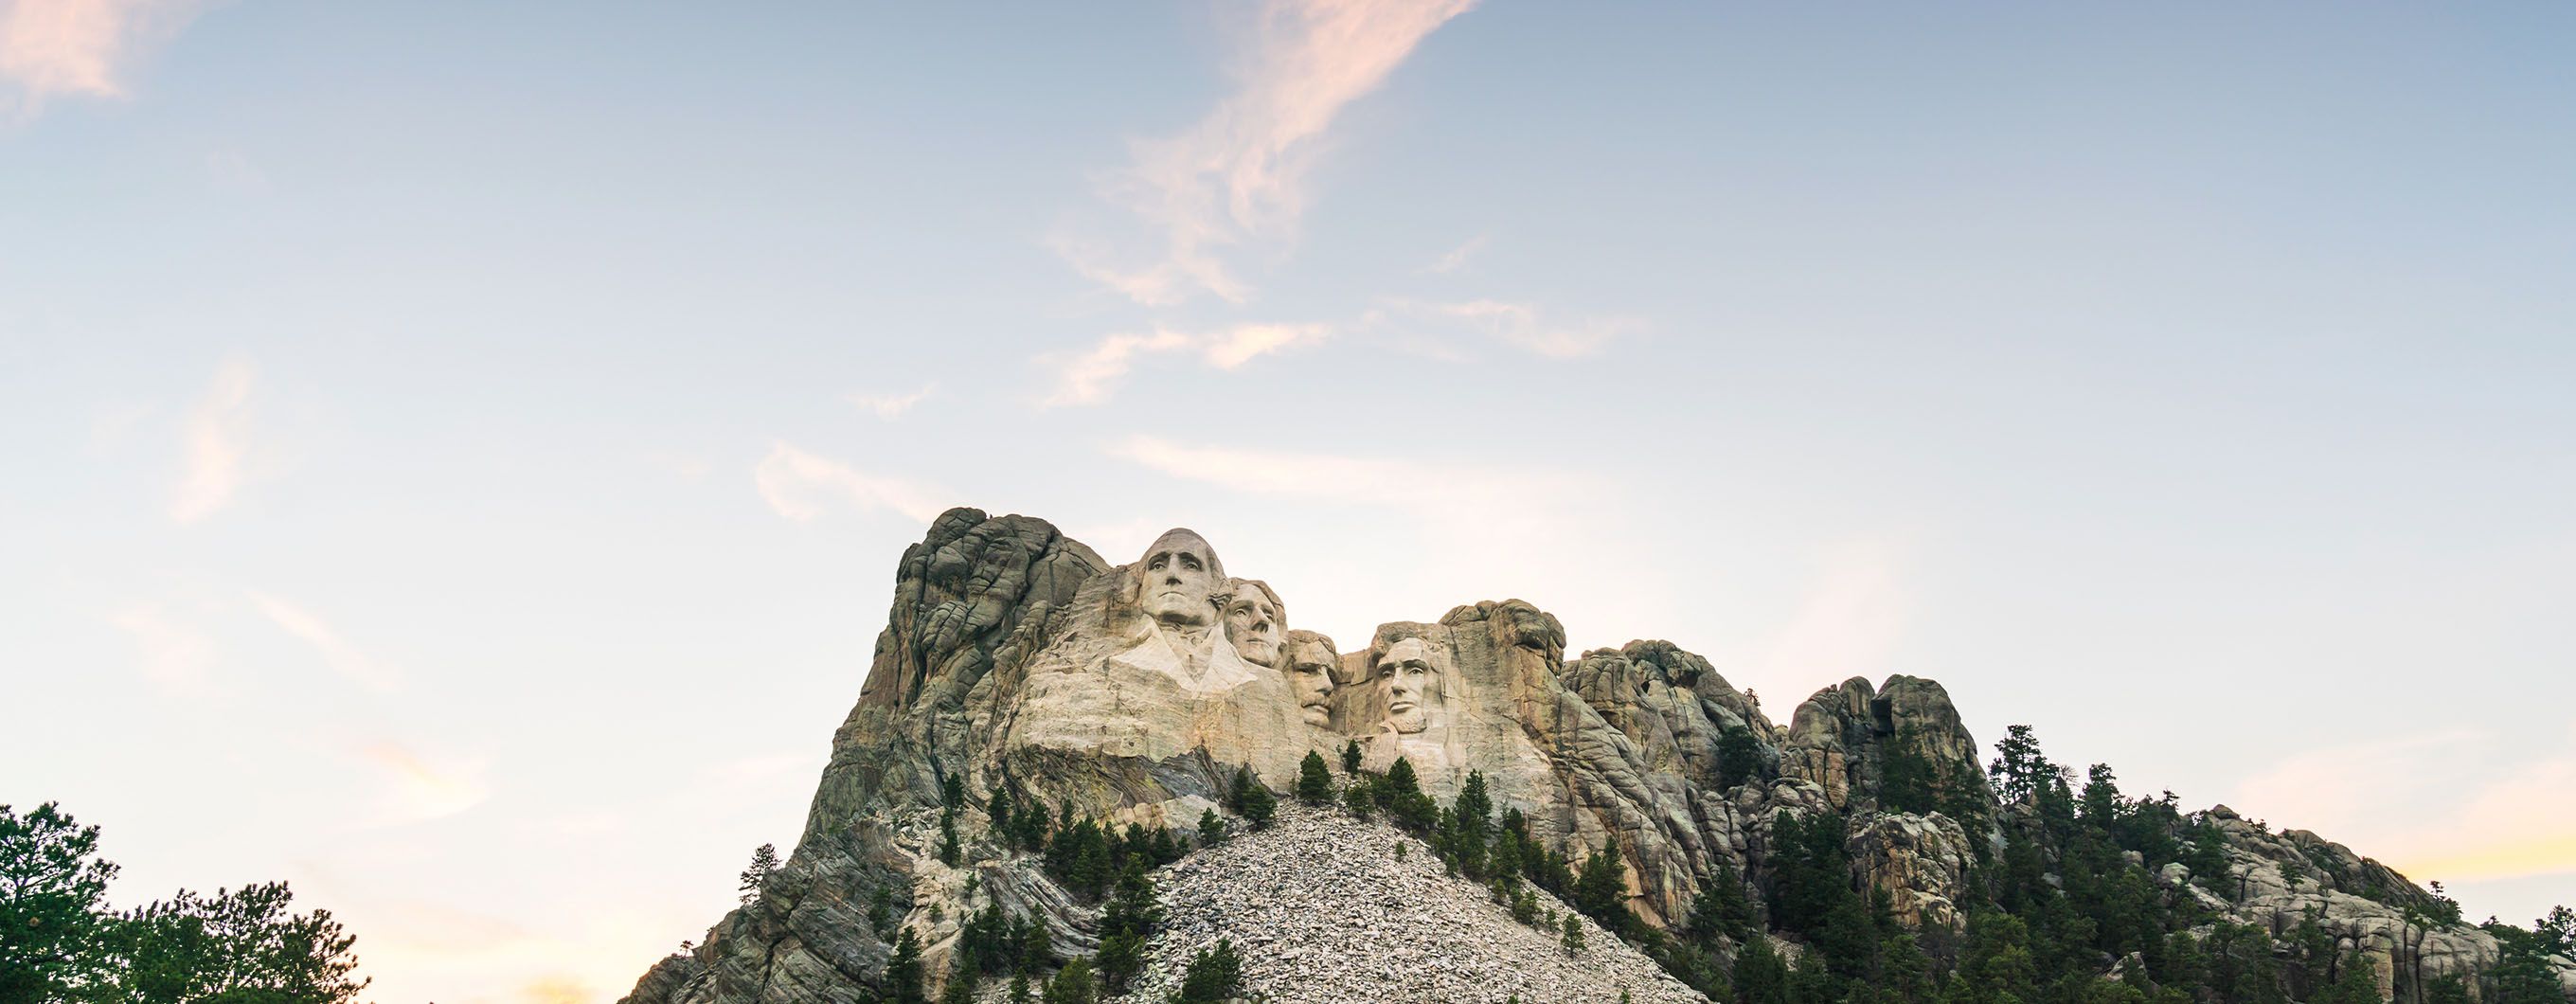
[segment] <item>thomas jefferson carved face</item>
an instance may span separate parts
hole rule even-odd
[[[1227,638],[1244,661],[1267,667],[1275,667],[1279,659],[1282,634],[1285,630],[1281,605],[1267,585],[1257,580],[1234,579],[1229,582],[1231,595],[1223,608]]]
[[[1334,688],[1334,672],[1340,660],[1329,638],[1309,632],[1293,632],[1286,643],[1283,673],[1299,700],[1302,716],[1308,725],[1319,728],[1330,727],[1329,698]]]
[[[1211,546],[1202,536],[1185,528],[1167,531],[1150,546],[1139,569],[1141,606],[1146,614],[1169,625],[1205,626],[1213,614],[1210,596],[1224,575]]]
[[[1440,673],[1431,660],[1429,649],[1420,639],[1409,638],[1393,643],[1378,657],[1375,668],[1376,678],[1385,698],[1389,724],[1399,733],[1411,734],[1423,732],[1429,723],[1428,707],[1436,707],[1441,694]]]

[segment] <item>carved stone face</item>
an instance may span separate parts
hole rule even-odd
[[[1245,661],[1265,667],[1274,667],[1278,664],[1283,628],[1280,610],[1265,585],[1248,580],[1233,580],[1233,594],[1223,611],[1228,640]]]
[[[1421,640],[1408,638],[1391,644],[1378,658],[1375,670],[1376,678],[1385,698],[1389,724],[1399,733],[1411,734],[1423,732],[1429,723],[1429,708],[1436,707],[1441,695],[1440,673],[1431,660],[1429,649]]]
[[[1169,625],[1206,626],[1213,614],[1210,597],[1222,574],[1209,542],[1191,530],[1177,529],[1166,532],[1152,545],[1140,563],[1140,602],[1145,614]]]
[[[1287,647],[1284,674],[1299,700],[1302,716],[1308,725],[1319,727],[1329,727],[1329,699],[1334,687],[1333,672],[1339,661],[1331,646],[1320,640],[1292,641]]]

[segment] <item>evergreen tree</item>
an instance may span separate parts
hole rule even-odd
[[[1141,861],[1131,861],[1118,881],[1116,891],[1102,915],[1100,945],[1096,957],[1103,988],[1111,993],[1123,993],[1142,968],[1144,945],[1161,918],[1154,885],[1146,875]]]
[[[927,997],[923,988],[919,941],[913,929],[907,925],[901,932],[883,975],[882,994],[888,1004],[927,1004]]]
[[[1430,833],[1437,821],[1437,806],[1428,795],[1421,791],[1415,770],[1407,758],[1399,757],[1376,787],[1376,800],[1398,826],[1417,834]]]
[[[1362,750],[1357,741],[1354,739],[1347,742],[1341,753],[1341,762],[1343,771],[1346,776],[1356,777],[1359,773],[1362,760]]]
[[[1606,845],[1588,856],[1574,886],[1573,904],[1577,910],[1594,918],[1613,931],[1628,931],[1630,917],[1626,902],[1625,868],[1614,836]]]
[[[1718,747],[1719,759],[1719,783],[1721,790],[1730,790],[1754,778],[1760,773],[1761,761],[1759,743],[1750,730],[1742,727],[1727,728],[1720,736]]]
[[[1014,973],[1008,985],[1006,1001],[1010,1004],[1032,1004],[1031,991],[1027,971],[1023,969]]]
[[[97,826],[83,827],[48,801],[22,816],[0,804],[0,1001],[48,1001],[65,999],[100,976],[101,962],[97,949],[106,925],[101,909],[107,884],[118,872],[118,866],[95,857],[99,836]]]
[[[2018,724],[2009,726],[2007,738],[1997,743],[1998,757],[1990,763],[1988,770],[1998,793],[2008,804],[2034,799],[2053,782],[2063,784],[2059,769],[2042,755],[2031,726]]]
[[[1756,935],[1738,951],[1732,971],[1735,1004],[1788,1004],[1787,987],[1788,971],[1767,937]]]
[[[760,897],[762,885],[780,864],[773,844],[765,843],[756,849],[750,864],[740,875],[738,887],[741,905],[748,906]]]
[[[1254,777],[1247,768],[1241,768],[1235,777],[1232,795],[1237,811],[1256,829],[1265,829],[1275,816],[1276,799],[1267,786]]]
[[[1328,766],[1318,753],[1310,751],[1301,763],[1300,775],[1296,793],[1301,802],[1310,806],[1322,806],[1331,804],[1334,799],[1333,787]]]
[[[1720,936],[1741,943],[1751,934],[1755,915],[1740,876],[1731,863],[1721,863],[1702,885],[1693,901],[1688,930],[1693,939],[1705,945],[1713,945]]]
[[[2308,997],[2308,1004],[2387,1004],[2380,995],[2370,965],[2357,951],[2346,955],[2337,967],[2340,971],[2334,980]]]
[[[1363,777],[1352,780],[1345,788],[1343,794],[1344,807],[1357,818],[1364,821],[1370,819],[1376,806],[1375,787],[1368,778]]]
[[[1201,847],[1211,847],[1223,841],[1227,835],[1227,826],[1223,819],[1212,809],[1205,809],[1197,825],[1198,838]]]
[[[1886,745],[1883,758],[1879,795],[1882,808],[1888,811],[1927,814],[1937,810],[1936,769],[1929,757],[1923,753],[1916,730],[1909,725],[1897,733]]]
[[[220,891],[210,898],[185,890],[170,898],[116,917],[107,938],[112,969],[104,985],[114,988],[113,998],[138,1004],[194,1004],[207,1001],[312,1004],[350,1002],[371,981],[349,978],[358,963],[350,951],[354,941],[326,909],[302,915],[290,913],[292,894],[286,883],[267,883]]]
[[[1221,938],[1213,949],[1199,951],[1187,966],[1181,987],[1175,999],[1180,1004],[1223,1004],[1242,995],[1241,960],[1228,939]]]
[[[1007,791],[997,783],[989,792],[987,808],[991,833],[1004,844],[1015,849],[1019,846],[1018,841],[1016,809]]]
[[[1578,955],[1586,950],[1586,938],[1579,918],[1574,913],[1569,913],[1564,916],[1562,926],[1562,946],[1567,955]]]
[[[954,810],[943,811],[939,824],[942,837],[938,852],[938,856],[942,863],[952,868],[961,865],[962,851],[956,826]]]
[[[1956,970],[1958,1004],[2036,1004],[2040,999],[2037,970],[2029,945],[2028,927],[2020,917],[1993,911],[1980,911],[1970,916],[1966,945]]]
[[[1043,995],[1043,1004],[1097,1004],[1098,989],[1092,965],[1086,958],[1076,958],[1070,962],[1048,982]]]
[[[1492,827],[1492,803],[1485,778],[1480,771],[1471,770],[1452,806],[1453,821],[1450,837],[1453,856],[1460,870],[1470,878],[1482,878],[1486,873],[1489,833]]]

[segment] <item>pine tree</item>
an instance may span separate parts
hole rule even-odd
[[[1562,927],[1562,946],[1567,955],[1578,955],[1586,950],[1586,939],[1580,920],[1575,914],[1569,913],[1564,916]]]
[[[1333,787],[1328,766],[1318,753],[1310,751],[1301,763],[1300,775],[1296,793],[1299,800],[1308,806],[1322,806],[1331,804],[1334,799]]]
[[[919,941],[913,929],[908,926],[901,931],[894,951],[887,964],[882,981],[884,998],[891,1004],[927,1004],[927,998],[922,985],[922,972]]]
[[[1212,809],[1205,809],[1197,825],[1198,838],[1201,847],[1212,847],[1224,840],[1227,835],[1227,826],[1223,819]]]
[[[1749,936],[1754,916],[1753,910],[1739,874],[1731,863],[1721,863],[1703,884],[1694,899],[1687,931],[1694,940],[1704,945],[1713,945],[1719,936],[1741,943]]]
[[[1276,809],[1276,797],[1246,768],[1238,770],[1232,794],[1238,810],[1255,829],[1265,829],[1273,819]]]
[[[1357,741],[1354,739],[1347,742],[1341,753],[1341,765],[1345,775],[1355,777],[1359,774],[1363,756],[1361,748]]]
[[[773,844],[765,843],[756,849],[750,864],[739,876],[738,888],[741,905],[748,906],[760,898],[762,885],[780,864]]]
[[[1228,939],[1221,938],[1213,949],[1199,951],[1188,965],[1179,991],[1175,999],[1180,1004],[1221,1004],[1239,997],[1242,993],[1241,960]]]
[[[1044,1004],[1097,1004],[1098,989],[1092,965],[1087,958],[1076,958],[1070,962],[1048,982],[1043,995]]]
[[[1731,978],[1736,1004],[1787,1004],[1787,968],[1771,945],[1769,938],[1757,935],[1745,943],[1736,955]]]

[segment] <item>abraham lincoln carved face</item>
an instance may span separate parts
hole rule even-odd
[[[1442,692],[1441,672],[1433,662],[1428,646],[1418,638],[1407,638],[1389,645],[1378,657],[1375,668],[1376,679],[1385,699],[1389,725],[1399,734],[1423,733],[1430,723],[1429,709],[1438,707]]]

